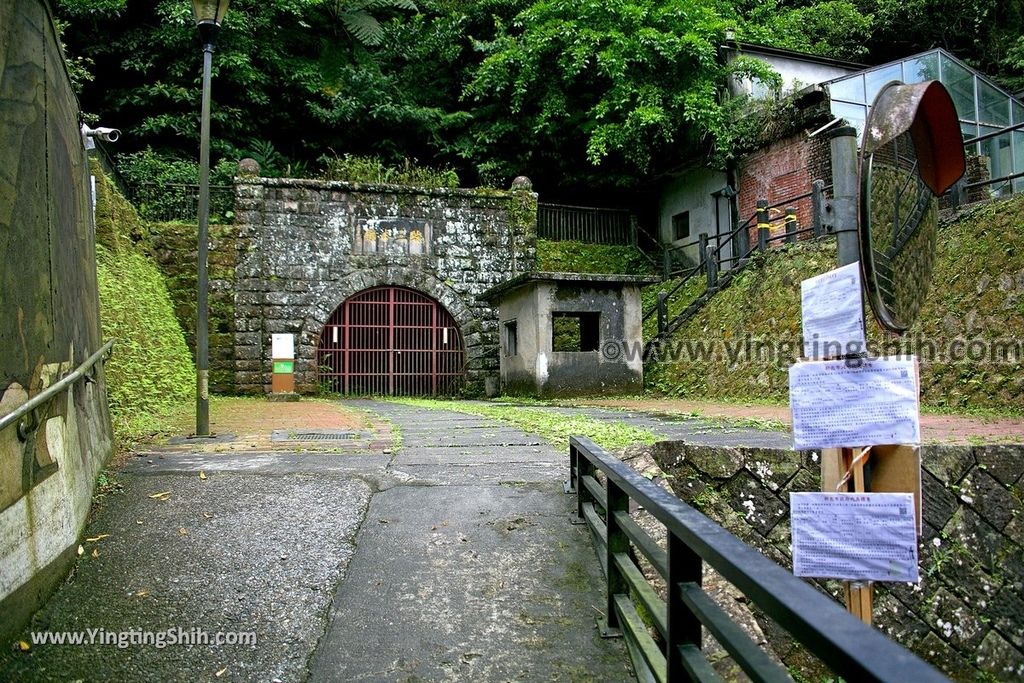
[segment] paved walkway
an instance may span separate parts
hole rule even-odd
[[[752,420],[770,421],[787,425],[791,424],[791,414],[788,406],[746,405],[675,399],[596,399],[578,402],[582,406],[619,409],[633,413],[668,419],[698,415],[702,417],[730,420]],[[1024,418],[926,414],[921,415],[922,437],[926,443],[963,444],[973,444],[1024,443]]]
[[[33,631],[109,633],[199,629],[212,638],[218,633],[255,632],[258,644],[144,645],[34,645],[28,653],[0,653],[0,680],[165,681],[448,681],[631,680],[622,642],[599,639],[594,621],[604,607],[594,553],[585,529],[567,523],[571,500],[560,491],[568,456],[523,432],[463,414],[363,402],[356,404],[391,418],[402,432],[402,448],[340,453],[158,451],[134,458],[118,476],[126,490],[109,496],[89,526],[76,572],[35,618]]]

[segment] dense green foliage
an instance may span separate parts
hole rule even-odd
[[[407,160],[401,166],[388,166],[378,157],[360,157],[346,154],[342,156],[324,157],[321,160],[324,166],[323,177],[333,180],[368,183],[382,183],[431,188],[455,188],[459,186],[459,178],[456,172],[450,168],[435,169],[418,165]]]
[[[647,256],[636,247],[626,246],[590,244],[572,241],[556,241],[541,239],[537,243],[537,255],[538,269],[542,271],[580,273],[603,273],[645,275],[654,273],[654,266]]]
[[[190,399],[193,394],[195,370],[180,327],[177,323],[165,283],[158,269],[144,252],[147,236],[145,227],[131,207],[98,169],[94,168],[97,179],[97,267],[103,337],[116,339],[113,355],[104,367],[115,438],[121,444],[151,429],[157,420]]]
[[[952,340],[1007,341],[1021,346],[1019,331],[1024,329],[1024,250],[1019,249],[1019,234],[1024,225],[1024,197],[981,205],[940,229],[934,285],[919,320],[901,341],[882,331],[869,315],[868,337],[871,347],[892,353],[907,352],[921,354],[921,402],[934,407],[956,410],[986,408],[1020,413],[1024,393],[1024,364],[991,358],[943,358],[927,361],[929,344],[947,350]],[[759,259],[738,276],[729,288],[715,295],[704,309],[680,329],[671,341],[679,351],[688,343],[699,357],[698,344],[744,343],[747,335],[764,342],[765,353],[759,358],[732,360],[722,352],[717,357],[650,364],[645,379],[650,389],[670,395],[708,399],[741,399],[753,396],[784,402],[788,396],[787,368],[800,354],[800,281],[834,267],[837,259],[834,240],[790,246]],[[680,307],[692,299],[684,297],[676,306]],[[693,296],[703,288],[697,283]]]
[[[740,39],[873,64],[940,45],[1009,85],[1019,87],[1024,79],[1024,20],[1020,3],[995,0],[686,0],[464,0],[234,0],[216,45],[212,144],[215,158],[256,157],[267,175],[314,175],[322,153],[376,157],[387,167],[415,158],[432,167],[453,169],[465,184],[503,187],[524,172],[546,196],[587,197],[619,188],[624,194],[685,160],[726,159],[734,152],[736,112],[720,98],[730,71],[774,81],[763,65],[743,58],[725,67],[717,51],[731,28]],[[117,148],[134,152],[150,146],[162,155],[196,157],[201,55],[188,3],[181,0],[57,0],[85,111],[127,132]]]
[[[143,220],[158,220],[186,215],[194,215],[199,173],[198,162],[173,155],[159,155],[149,147],[138,152],[121,155],[117,169],[132,195],[132,202]],[[233,188],[227,190],[223,189],[232,185],[237,166],[233,161],[223,159],[210,170],[211,198],[211,221],[218,222],[231,216],[234,200]]]

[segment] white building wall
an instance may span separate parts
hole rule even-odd
[[[717,199],[711,195],[726,186],[726,173],[698,167],[671,180],[661,194],[659,204],[659,234],[663,243],[679,245],[696,240],[701,232],[713,236],[717,231],[715,210],[716,200],[719,204],[720,220],[724,230],[728,230],[729,220],[729,202],[725,199]],[[674,240],[672,216],[689,210],[690,236],[680,240]],[[687,257],[696,263],[698,251],[695,245],[683,250]]]

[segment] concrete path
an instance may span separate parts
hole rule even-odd
[[[334,602],[331,624],[310,666],[313,681],[406,681],[435,680],[498,681],[629,681],[623,644],[598,638],[595,624],[603,605],[594,553],[585,529],[567,524],[571,500],[561,492],[568,457],[532,436],[485,419],[444,411],[430,411],[394,404],[374,404],[373,410],[391,419],[401,430],[403,445],[389,470],[397,485],[375,495],[357,541],[359,549]]]
[[[118,476],[125,492],[108,495],[86,531],[82,557],[73,576],[37,615],[30,631],[75,632],[102,639],[123,634],[172,630],[213,637],[254,632],[257,644],[229,643],[142,645],[133,642],[77,645],[33,644],[29,652],[0,653],[0,681],[408,681],[435,680],[464,681],[631,680],[623,643],[599,639],[594,622],[604,608],[595,556],[585,530],[567,523],[572,499],[561,492],[568,456],[519,431],[463,414],[361,402],[357,404],[391,418],[401,430],[404,445],[395,453],[185,452],[171,449],[135,457]]]
[[[635,414],[649,414],[671,419],[673,415],[696,415],[729,420],[764,420],[787,425],[791,424],[791,414],[788,406],[746,405],[677,399],[613,399],[591,399],[580,401],[580,405],[627,410]],[[926,413],[921,416],[922,437],[925,443],[946,444],[1024,444],[1024,417],[969,416],[965,415]]]

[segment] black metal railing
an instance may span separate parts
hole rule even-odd
[[[537,214],[537,226],[538,238],[563,241],[576,241],[597,244],[622,245],[633,245],[637,244],[636,221],[628,210],[622,209],[590,207],[543,203],[538,203]]]
[[[103,346],[72,371],[50,386],[44,389],[24,403],[0,417],[0,431],[11,425],[17,424],[17,433],[20,440],[25,441],[29,432],[40,427],[42,422],[38,416],[37,411],[60,394],[71,389],[75,383],[83,379],[88,382],[94,381],[93,375],[95,366],[104,362],[109,356],[116,340],[110,339]]]
[[[947,680],[940,672],[843,609],[839,604],[747,545],[707,517],[643,477],[587,438],[570,438],[570,476],[565,491],[577,494],[577,523],[588,525],[606,582],[607,603],[602,635],[625,637],[639,680],[671,681],[720,680],[703,653],[703,630],[709,632],[753,681],[792,681],[787,671],[768,656],[701,588],[705,562],[746,596],[748,600],[845,680],[928,683]],[[667,548],[662,548],[629,515],[632,501],[658,520],[666,528]],[[667,599],[662,599],[636,563],[637,553],[645,557],[665,583]]]
[[[141,183],[131,188],[128,197],[143,219],[155,221],[168,221],[191,222],[197,220],[198,212],[199,185],[179,183]],[[230,217],[234,202],[234,187],[230,185],[210,185],[210,208],[211,220],[218,222],[223,221]]]
[[[776,242],[795,243],[801,235],[823,236],[827,234],[827,192],[832,188],[820,180],[814,182],[810,191],[771,204],[766,200],[758,200],[756,211],[728,233],[711,235],[703,233],[691,241],[666,247],[663,251],[662,275],[665,280],[677,279],[671,289],[659,293],[656,304],[643,311],[643,322],[658,315],[658,326],[656,335],[648,341],[648,347],[677,330],[694,311],[693,304],[730,282],[738,270],[756,254],[766,252]],[[706,285],[675,318],[670,320],[668,314],[669,304],[696,276],[706,274]],[[796,202],[811,200],[811,226],[801,228],[797,219]],[[750,244],[750,229],[756,226],[757,241]],[[696,260],[684,256],[696,246]],[[772,236],[772,230],[782,228],[782,233]],[[783,215],[781,221],[774,217],[772,212]]]

